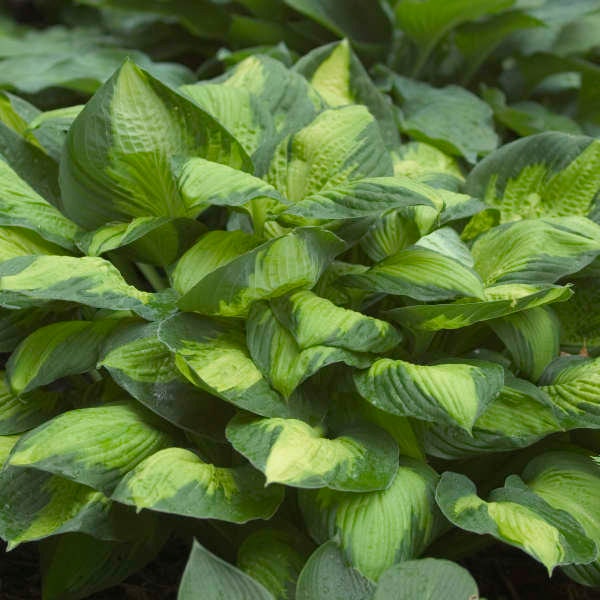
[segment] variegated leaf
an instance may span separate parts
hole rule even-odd
[[[424,463],[412,459],[402,458],[395,477],[390,487],[385,490],[362,494],[335,491],[327,489],[300,491],[300,504],[308,529],[317,542],[322,543],[337,535],[345,555],[353,566],[366,577],[375,581],[390,567],[395,563],[417,557],[441,531],[444,526],[442,517],[435,504],[434,495],[438,474]]]
[[[419,365],[400,360],[380,359],[373,364],[369,370],[356,373],[355,378],[357,389],[361,396],[380,409],[393,414],[409,416],[428,421],[456,425],[469,432],[478,418],[498,394],[503,385],[504,375],[502,367],[494,363],[476,360],[430,365]]]
[[[181,448],[166,448],[146,458],[122,479],[112,495],[113,500],[135,506],[138,510],[145,509],[203,519],[215,519],[235,523],[243,523],[255,519],[267,519],[271,517],[283,499],[283,488],[276,486],[265,487],[264,477],[247,464],[231,468],[220,467],[204,462],[194,452]]]
[[[319,427],[312,427],[299,419],[267,418],[239,415],[230,422],[227,428],[227,437],[235,449],[249,459],[251,463],[265,474],[268,483],[283,483],[290,486],[304,488],[314,488],[327,487],[331,489],[349,491],[367,491],[385,489],[394,477],[398,454],[398,449],[394,441],[383,431],[373,426],[363,425],[348,429],[332,439],[328,439]]]

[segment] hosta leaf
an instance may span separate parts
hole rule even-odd
[[[290,486],[304,488],[327,487],[331,489],[350,491],[366,491],[383,489],[388,486],[395,473],[398,451],[396,444],[385,432],[367,424],[346,430],[333,439],[326,438],[319,427],[313,427],[298,419],[266,418],[238,415],[227,426],[227,437],[235,449],[249,459],[251,463],[266,475],[267,483],[283,483]]]
[[[514,0],[484,0],[475,5],[467,0],[459,0],[448,4],[442,0],[404,0],[395,4],[396,25],[404,32],[421,48],[430,49],[451,29],[464,22],[473,21],[482,16],[499,12],[513,4]]]
[[[155,557],[166,540],[166,536],[159,524],[154,524],[141,538],[128,542],[115,542],[102,540],[83,534],[71,534],[63,535],[44,541],[40,545],[43,596],[47,600],[76,600],[117,584],[124,579],[141,568]]]
[[[310,291],[300,291],[271,301],[271,306],[278,320],[290,331],[300,348],[304,349],[316,345],[334,346],[358,352],[368,352],[383,353],[389,351],[400,343],[402,337],[389,323],[357,312],[340,307]]]
[[[331,232],[311,227],[297,229],[287,234],[269,241],[245,253],[207,274],[179,299],[178,305],[182,310],[199,312],[205,314],[227,316],[245,316],[251,303],[256,300],[274,298],[295,289],[313,287],[326,267],[336,255],[344,249],[344,243]]]
[[[0,225],[22,227],[33,231],[45,239],[67,249],[74,249],[74,237],[78,230],[77,226],[63,215],[37,192],[23,179],[0,157]]]
[[[77,245],[87,256],[99,256],[117,248],[128,247],[136,259],[142,262],[165,266],[175,261],[197,238],[204,230],[203,225],[193,219],[183,218],[157,217],[138,217],[126,223],[110,223],[91,232],[87,232],[77,237]]]
[[[597,499],[600,492],[600,467],[591,457],[575,452],[547,452],[537,457],[528,464],[522,477],[532,490],[554,508],[564,510],[574,517],[583,528],[587,536],[593,540],[600,546],[600,517]],[[563,569],[573,579],[585,585],[597,586],[599,582],[600,561],[597,557],[590,565],[571,565]]]
[[[567,287],[546,285],[546,286],[523,284],[501,284],[484,289],[484,301],[460,301],[452,303],[429,305],[414,305],[393,309],[385,313],[389,318],[407,327],[427,331],[437,331],[447,329],[458,329],[482,321],[490,320],[548,304],[558,302],[564,302],[573,296],[573,292]]]
[[[58,163],[62,154],[62,150],[68,131],[74,120],[83,108],[83,105],[75,105],[56,109],[40,113],[28,122],[27,133],[33,136],[40,144],[47,153]]]
[[[360,241],[360,246],[373,262],[379,262],[414,244],[422,235],[419,225],[409,212],[402,210],[395,210],[387,213],[376,220]]]
[[[418,598],[424,600],[437,600],[442,597],[451,600],[475,600],[479,599],[477,584],[467,570],[450,561],[430,558],[403,562],[393,566],[385,572],[379,580],[373,600],[388,600],[392,598],[399,600],[414,600]]]
[[[281,195],[269,183],[252,175],[228,166],[196,157],[190,159],[181,166],[177,184],[180,194],[187,209],[193,214],[197,214],[211,205],[236,207],[244,205],[254,199],[266,197],[281,201]]]
[[[28,122],[38,116],[40,112],[37,108],[25,100],[7,92],[0,92],[0,122],[16,133],[34,143],[30,136],[28,136]]]
[[[313,19],[333,32],[340,37],[348,37],[362,44],[381,44],[391,35],[391,24],[386,13],[378,3],[374,4],[366,0],[352,0],[343,7],[333,0],[285,0],[286,4]]]
[[[385,211],[418,205],[422,205],[430,207],[441,206],[442,200],[434,189],[406,178],[398,177],[381,177],[361,179],[319,191],[309,195],[300,201],[287,208],[284,214],[296,215],[312,219],[323,219],[336,220],[378,216]]]
[[[176,367],[174,354],[158,339],[158,323],[139,323],[122,324],[109,340],[98,366],[106,368],[115,382],[148,408],[179,427],[217,439],[222,439],[225,426],[232,413],[221,401],[191,385]]]
[[[424,460],[424,455],[419,442],[415,434],[415,422],[406,417],[394,414],[381,410],[365,400],[356,391],[350,375],[344,382],[335,380],[328,391],[329,396],[334,401],[327,415],[328,421],[336,430],[351,423],[361,420],[372,423],[388,432],[398,444],[400,455]]]
[[[503,487],[492,491],[488,503],[479,497],[475,486],[466,476],[446,471],[442,476],[436,490],[436,499],[444,515],[455,525],[478,534],[488,534],[500,540],[523,550],[544,564],[550,574],[556,566],[574,563],[587,563],[594,559],[597,551],[595,543],[587,537],[581,525],[567,512],[553,507],[529,489],[518,476],[510,476]]]
[[[507,127],[511,129],[521,136],[526,136],[551,131],[558,131],[575,135],[581,135],[582,131],[578,124],[567,116],[553,112],[541,104],[531,101],[518,102],[507,106],[505,95],[499,90],[490,88],[484,91],[483,96],[493,109],[495,118]]]
[[[386,70],[382,73],[389,76],[392,91],[401,108],[400,121],[401,130],[415,140],[427,143],[451,155],[464,156],[467,161],[474,163],[479,155],[484,155],[494,150],[498,144],[498,138],[493,127],[492,110],[486,103],[464,88],[452,85],[441,88],[435,88],[423,82],[392,74]]]
[[[0,352],[12,352],[20,342],[42,325],[50,323],[55,317],[60,315],[60,313],[54,313],[48,310],[32,308],[33,309],[11,310],[0,307]]]
[[[1,373],[0,380],[0,436],[22,433],[39,425],[55,416],[61,409],[60,403],[61,397],[58,392],[36,391],[30,394],[20,397],[13,393],[9,387],[4,373]]]
[[[53,205],[57,204],[60,195],[58,183],[58,166],[34,141],[24,137],[19,133],[4,123],[0,123],[0,161],[5,162],[14,171],[15,175],[8,175],[3,172],[3,180],[6,176],[7,191],[10,190],[11,185],[17,188],[13,190],[18,194],[19,185],[14,182],[14,176],[27,185],[27,193],[29,193],[29,188],[35,190],[36,194],[45,199]],[[4,172],[7,167],[3,167]]]
[[[298,61],[295,66],[295,70],[303,74],[331,107],[336,107],[351,104],[359,104],[366,105],[370,112],[378,121],[383,139],[390,148],[397,146],[400,140],[390,102],[376,87],[354,52],[353,52],[347,39],[314,49]]]
[[[593,207],[600,188],[600,141],[586,136],[576,136],[558,132],[545,132],[507,144],[492,154],[476,166],[467,179],[467,193],[483,198],[489,204],[500,209],[503,222],[521,218],[587,215]]]
[[[68,411],[24,435],[12,451],[7,464],[14,466],[29,467],[55,474],[110,493],[121,477],[148,456],[170,444],[172,438],[164,431],[157,428],[147,412],[129,403],[116,403],[107,405]]]
[[[528,219],[498,226],[483,234],[475,241],[471,249],[475,262],[475,268],[487,284],[515,282],[520,283],[552,283],[569,274],[577,272],[590,263],[600,252],[600,226],[583,217],[558,217],[543,219]]]
[[[303,76],[287,68],[279,61],[264,55],[258,55],[249,57],[224,75],[223,83],[227,86],[237,89],[242,89],[251,93],[273,118],[277,134],[276,139],[281,138],[311,122],[322,107],[322,101]],[[222,122],[227,126],[231,122],[226,118]],[[216,118],[221,117],[221,111]],[[231,131],[236,132],[234,127]],[[262,175],[262,171],[257,174]]]
[[[14,392],[20,395],[65,376],[87,372],[95,368],[103,344],[112,330],[120,323],[116,318],[96,321],[65,321],[41,327],[25,339],[12,354],[6,366],[9,385]]]
[[[445,186],[449,190],[458,188],[465,179],[456,159],[433,146],[422,142],[411,141],[399,147],[392,155],[394,163],[394,174],[406,176],[418,180],[432,176],[442,177],[449,185]]]
[[[173,286],[180,294],[184,294],[191,290],[195,285],[212,272],[224,266],[243,254],[252,250],[261,243],[256,237],[238,230],[230,231],[214,230],[206,233],[180,258],[171,274]]]
[[[474,423],[502,388],[504,377],[502,367],[497,364],[483,361],[455,362],[425,366],[387,358],[376,361],[369,370],[355,373],[355,383],[361,396],[380,409],[393,414],[416,417],[423,420],[456,425],[470,432]]]
[[[462,26],[458,27],[454,34],[454,41],[464,59],[464,69],[461,73],[463,84],[469,81],[490,55],[512,32],[544,26],[541,21],[519,10],[507,10],[482,20],[473,20],[469,19]],[[526,133],[518,132],[522,135],[527,135]]]
[[[586,359],[582,357],[563,357],[555,360],[547,368],[540,380],[541,389],[548,395],[557,409],[561,423],[567,428],[583,427],[588,428],[600,428],[600,398],[598,391],[600,384],[600,358],[592,359]]]
[[[545,368],[559,353],[560,325],[556,316],[549,307],[539,307],[523,311],[490,322],[490,326],[506,346],[512,357],[515,367],[526,377],[534,381],[538,380]]]
[[[494,398],[475,422],[471,433],[454,426],[443,426],[426,423],[420,429],[419,436],[428,454],[447,459],[455,459],[487,452],[493,453],[505,450],[511,450],[528,446],[548,435],[563,430],[554,406],[548,397],[536,386],[525,380],[508,377],[505,373],[505,383],[499,394]]]
[[[339,362],[352,366],[364,368],[368,367],[371,361],[369,356],[363,356],[345,349],[324,345],[311,345],[302,350],[292,335],[277,319],[271,307],[265,302],[257,302],[252,305],[246,327],[246,341],[251,357],[272,386],[287,399],[300,383],[328,365]]]
[[[307,126],[283,141],[274,156],[267,177],[268,181],[290,202],[298,202],[311,195],[326,189],[339,186],[353,180],[371,177],[392,176],[393,169],[390,156],[386,149],[376,122],[365,107],[353,105],[324,111]]]
[[[299,576],[296,594],[296,600],[371,600],[375,586],[370,580],[360,574],[358,570],[350,565],[336,542],[330,541],[323,544],[311,555]]]
[[[236,326],[189,314],[180,314],[163,322],[159,328],[158,337],[175,355],[176,366],[193,384],[243,409],[267,416],[289,416],[291,409],[269,385],[250,357],[246,346],[243,332]]]
[[[472,259],[467,249],[453,230],[443,229],[421,239],[414,245],[398,252],[384,259],[363,273],[343,277],[341,281],[346,285],[366,289],[372,292],[380,292],[396,295],[403,295],[423,301],[436,301],[455,298],[460,296],[482,298],[484,293],[482,281],[469,263]]]
[[[244,523],[253,519],[269,519],[283,499],[283,489],[277,486],[265,487],[264,477],[248,465],[231,468],[216,467],[201,460],[194,452],[181,448],[166,448],[146,458],[125,476],[112,494],[112,498],[124,504],[131,504],[139,510],[146,509],[203,519],[209,518],[236,523]]]
[[[401,458],[400,465],[391,486],[386,490],[362,494],[335,491],[327,489],[300,492],[300,505],[310,533],[321,544],[337,534],[342,548],[350,563],[369,579],[377,580],[385,570],[394,564],[418,556],[438,534],[442,526],[442,518],[435,505],[434,494],[438,476],[427,464],[410,459]]]
[[[197,104],[227,128],[242,145],[244,149],[252,158],[255,165],[255,172],[261,175],[265,171],[275,146],[276,138],[276,132],[274,115],[269,111],[267,103],[262,101],[248,89],[231,85],[200,82],[198,84],[183,86],[180,90],[183,94],[188,96]],[[309,115],[306,121],[310,121],[315,110],[313,104],[301,93],[296,99],[299,106],[307,102],[305,108]],[[247,59],[250,63],[256,60],[260,61],[264,57],[258,56]],[[281,77],[286,70],[279,65],[273,69],[282,71]],[[252,85],[258,83],[253,80]],[[298,85],[302,84],[297,80]]]
[[[23,256],[6,261],[0,265],[0,305],[11,308],[20,308],[40,305],[52,300],[60,300],[80,303],[85,305],[116,310],[133,310],[145,318],[154,319],[163,317],[173,311],[174,298],[167,292],[155,294],[141,291],[127,284],[118,270],[109,262],[101,258],[89,257],[43,256]]]
[[[296,581],[305,561],[305,553],[298,546],[298,538],[296,534],[281,529],[265,528],[250,534],[241,545],[238,551],[238,567],[247,574],[260,583],[271,592],[276,600],[286,600],[295,598]]]
[[[48,88],[66,88],[84,94],[91,94],[129,57],[142,66],[173,85],[180,85],[192,79],[190,71],[182,65],[153,63],[145,54],[131,48],[118,48],[112,47],[109,39],[98,31],[88,27],[68,28],[56,26],[40,30],[29,28],[23,36],[13,37],[3,37],[6,45],[0,52],[3,58],[0,85],[17,89],[28,94],[37,93]]]
[[[91,230],[114,220],[128,221],[131,217],[152,216],[189,216],[177,188],[170,162],[173,156],[200,155],[207,159],[247,170],[251,169],[250,160],[238,142],[213,118],[190,100],[169,88],[128,60],[93,97],[74,121],[67,137],[61,167],[62,208],[74,221]],[[93,138],[94,144],[86,143]]]
[[[600,314],[598,307],[597,299],[600,292],[600,282],[597,278],[591,279],[578,279],[575,285],[576,293],[568,302],[554,306],[554,310],[560,322],[560,346],[566,351],[577,355],[584,347],[589,353],[595,355],[600,347]]]
[[[71,531],[86,532],[98,538],[114,539],[114,532],[108,516],[111,506],[110,501],[100,492],[79,483],[65,479],[59,476],[32,469],[27,469],[5,466],[0,475],[0,535],[12,547],[24,542],[37,540],[50,536]]]
[[[224,561],[211,553],[194,540],[193,546],[179,587],[178,600],[194,600],[201,593],[206,600],[219,600],[223,598],[234,600],[274,600],[272,594],[259,583],[232,565]]]
[[[65,250],[57,245],[47,241],[41,237],[34,231],[18,227],[6,227],[0,226],[0,263],[18,256],[46,255],[57,254],[65,254]]]

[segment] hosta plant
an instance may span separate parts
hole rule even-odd
[[[346,40],[313,50],[292,67],[264,54],[252,54],[215,79],[174,87],[127,59],[84,105],[44,113],[8,92],[0,102],[0,345],[6,357],[0,388],[0,536],[12,547],[39,541],[45,600],[82,598],[122,580],[153,559],[175,535],[194,542],[179,590],[179,599],[429,599],[478,599],[477,583],[451,559],[463,558],[458,551],[498,540],[587,586],[600,586],[600,471],[595,457],[600,451],[600,339],[597,295],[600,248],[600,141],[554,130],[500,146],[488,106],[466,90],[440,90],[380,67],[377,87]],[[452,122],[439,111],[439,94],[460,109]],[[383,90],[404,98],[401,116]]]

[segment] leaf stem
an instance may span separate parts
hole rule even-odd
[[[145,278],[156,291],[162,290],[168,288],[158,271],[154,266],[144,263],[137,262],[136,265]]]

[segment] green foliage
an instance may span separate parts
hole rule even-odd
[[[600,466],[600,320],[598,305],[600,246],[600,150],[598,2],[393,0],[338,2],[329,0],[63,1],[37,16],[53,26],[34,30],[0,19],[0,132],[0,535],[11,548],[28,541],[40,544],[44,599],[79,599],[116,584],[152,560],[173,535],[192,545],[179,590],[179,599],[278,600],[477,600],[477,583],[452,561],[451,533],[509,544],[586,586],[600,586]]]

